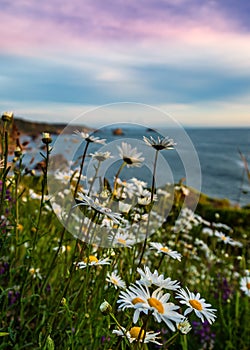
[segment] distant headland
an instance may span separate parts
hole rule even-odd
[[[12,127],[13,133],[19,132],[19,135],[25,135],[29,136],[33,138],[37,138],[43,132],[50,132],[48,133],[59,135],[67,126],[66,133],[71,134],[76,130],[79,130],[85,132],[93,131],[93,129],[87,127],[82,125],[70,125],[63,123],[54,123],[42,122],[30,121],[20,118],[18,118],[14,117]]]

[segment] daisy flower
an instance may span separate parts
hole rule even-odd
[[[115,289],[119,288],[124,289],[126,288],[126,284],[125,283],[121,278],[116,272],[112,272],[111,274],[108,272],[106,280],[107,282],[112,284],[113,286],[114,284]]]
[[[179,306],[178,306],[171,302],[169,302],[170,294],[163,292],[162,288],[156,289],[151,296],[147,287],[146,288],[146,293],[145,297],[147,298],[147,304],[143,306],[151,311],[152,315],[158,323],[163,322],[173,331],[175,331],[175,327],[173,323],[177,324],[183,321],[184,317],[175,310],[179,310]]]
[[[142,153],[137,153],[137,148],[131,148],[133,147],[129,144],[124,142],[123,141],[121,147],[119,146],[118,145],[119,155],[124,162],[126,163],[127,167],[139,167],[143,164],[140,164],[145,160],[141,156]]]
[[[179,307],[171,302],[168,302],[170,295],[169,293],[164,294],[161,288],[156,289],[151,295],[147,286],[143,286],[138,283],[130,286],[128,290],[120,293],[120,299],[116,302],[121,304],[119,308],[123,310],[126,308],[134,308],[133,322],[136,323],[138,320],[141,311],[147,314],[150,311],[155,320],[159,323],[162,321],[172,330],[175,331],[175,327],[173,323],[178,323],[182,322],[184,318],[182,315],[175,311],[179,309]]]
[[[179,217],[175,222],[175,226],[172,228],[173,232],[177,232],[175,233],[182,232],[188,232],[194,227],[192,226],[196,226],[200,224],[200,217],[195,214],[192,210],[188,208],[185,208],[181,210]]]
[[[182,287],[177,293],[176,299],[180,299],[180,303],[188,306],[189,307],[185,310],[184,315],[185,316],[193,311],[195,312],[196,316],[200,318],[203,323],[206,320],[211,324],[215,321],[216,315],[213,313],[218,310],[214,309],[210,309],[211,304],[206,304],[205,299],[200,297],[200,293],[195,294],[195,293],[189,291],[188,287],[186,292]]]
[[[68,246],[63,245],[62,246],[58,246],[53,248],[53,251],[56,251],[60,253],[61,254],[65,253],[66,251],[70,251],[71,249],[71,247],[67,245]]]
[[[245,276],[247,277],[242,277],[240,281],[240,288],[245,294],[246,295],[249,297],[250,297],[250,276]]]
[[[120,213],[111,212],[113,211],[109,208],[105,207],[97,200],[95,201],[90,197],[82,193],[78,193],[78,198],[76,198],[77,203],[78,202],[74,207],[81,206],[88,206],[92,208],[95,211],[111,219],[114,223],[119,224],[120,224],[122,220],[121,215]]]
[[[150,287],[153,285],[166,289],[171,290],[176,290],[180,288],[180,284],[181,283],[176,280],[172,281],[169,277],[165,279],[164,278],[163,274],[159,275],[157,270],[156,270],[152,273],[149,268],[150,267],[144,266],[144,272],[141,268],[137,268],[138,273],[140,274],[141,278],[138,282],[139,283],[144,285],[148,287]]]
[[[131,330],[125,331],[127,330],[123,327],[122,326],[120,330],[113,330],[112,333],[117,335],[119,336],[126,337],[130,343],[136,342],[149,343],[154,343],[158,345],[163,345],[156,340],[160,338],[159,336],[160,332],[155,333],[152,331],[146,331],[146,332],[140,327],[135,326],[130,329]]]
[[[112,244],[112,245],[116,246],[132,248],[132,244],[133,246],[136,242],[134,238],[129,235],[129,234],[125,232],[123,233],[118,232],[114,234],[109,236],[109,239]]]
[[[119,207],[119,211],[123,213],[128,213],[130,210],[132,206],[131,204],[122,202],[123,201],[119,201],[118,205]]]
[[[119,299],[117,301],[118,305],[119,303],[118,309],[122,310],[122,311],[128,308],[130,308],[134,309],[133,322],[135,324],[138,320],[141,312],[148,313],[148,309],[146,309],[143,305],[147,304],[147,299],[145,295],[145,292],[141,285],[139,285],[131,284],[125,291],[121,291],[119,295]]]
[[[213,229],[212,229],[208,227],[204,227],[202,230],[202,233],[211,237],[212,235],[213,237]]]
[[[88,134],[90,133],[81,132],[78,130],[74,131],[74,133],[79,137],[85,140],[86,142],[93,143],[103,144],[103,146],[106,142],[106,139],[101,139],[98,137],[93,137],[95,136]]]
[[[29,270],[30,275],[35,279],[36,278],[42,279],[42,277],[40,273],[40,268],[34,269],[36,268],[31,267]]]
[[[173,139],[168,138],[170,137],[166,137],[160,138],[158,135],[157,139],[154,139],[151,135],[150,138],[143,136],[143,139],[144,141],[147,145],[152,147],[158,151],[163,150],[173,149],[176,144],[177,143],[174,143]]]
[[[94,266],[105,265],[109,265],[111,261],[110,260],[109,258],[99,259],[95,256],[91,255],[90,256],[85,258],[84,260],[80,262],[74,263],[75,264],[77,268],[82,269],[86,268],[88,266]]]
[[[104,152],[95,152],[94,154],[92,153],[89,154],[92,156],[93,160],[94,159],[100,162],[101,162],[108,159],[112,158],[114,157],[110,155],[112,154],[108,151]]]
[[[147,183],[138,179],[134,177],[131,180],[130,178],[130,182],[131,182],[135,185],[139,192],[142,192],[144,188],[145,189],[147,187]]]
[[[60,181],[64,184],[66,184],[70,183],[70,180],[73,180],[73,175],[76,176],[80,175],[76,173],[72,170],[65,171],[67,170],[64,171],[56,171],[54,175],[55,179],[59,180]],[[84,180],[87,178],[81,174],[81,179]]]
[[[117,178],[116,181],[117,186],[116,190],[117,192],[116,196],[119,197],[123,198],[127,198],[127,197],[131,199],[137,191],[137,190],[134,184],[132,183],[130,183],[124,180],[123,181],[119,178]]]
[[[224,242],[224,244],[228,244],[233,245],[233,241],[234,242],[232,238],[228,236],[227,237],[224,233],[217,231],[215,231],[214,235],[219,238],[219,240]]]
[[[151,247],[153,247],[150,249],[156,249],[158,253],[162,253],[167,255],[174,259],[178,259],[176,260],[181,261],[181,254],[176,251],[174,251],[167,247],[162,245],[161,243],[155,242],[150,242]]]
[[[157,201],[157,195],[154,194],[152,199],[151,200],[152,195],[152,193],[146,189],[144,189],[141,191],[138,190],[138,198],[137,200],[139,205],[147,205],[151,203],[152,201],[153,199],[153,201]]]

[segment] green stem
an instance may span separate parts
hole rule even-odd
[[[158,156],[159,151],[157,149],[155,156],[154,164],[153,173],[152,183],[151,190],[151,202],[153,202],[154,193],[155,189],[155,182],[156,168],[157,164]]]
[[[157,269],[158,271],[161,265],[163,260],[164,260],[164,256],[165,256],[162,252],[162,255],[158,265]]]
[[[42,291],[43,292],[50,275],[54,268],[55,268],[56,264],[55,264],[63,244],[63,240],[66,232],[66,227],[67,229],[73,210],[73,206],[74,198],[73,201],[64,227],[63,228],[60,238],[60,239],[57,251],[56,251],[54,256],[47,273],[45,278],[44,279],[41,289]],[[79,186],[77,184],[75,189]],[[79,180],[80,182],[80,178],[79,176]],[[75,193],[77,193],[76,190]],[[84,158],[83,161],[84,163]],[[86,156],[86,153],[85,154]],[[85,156],[84,157],[85,159]]]
[[[158,156],[158,151],[156,151],[155,159],[154,161],[153,176],[152,180],[151,195],[151,203],[152,205],[154,195],[155,187],[155,182],[156,168]],[[146,234],[143,246],[142,251],[138,265],[138,267],[140,266],[144,255],[144,253],[146,249],[147,240],[148,236],[149,229],[150,215],[150,211],[148,215],[148,220],[147,225]]]
[[[46,143],[46,150],[45,163],[45,167],[43,170],[42,190],[42,192],[41,199],[37,223],[35,235],[33,242],[33,249],[34,251],[37,241],[38,237],[38,233],[42,215],[42,211],[44,203],[44,200],[47,189],[47,177],[48,167],[49,161],[50,147],[48,143]]]
[[[139,262],[137,266],[138,267],[140,267],[144,254],[146,249],[147,241],[149,230],[150,214],[150,213],[149,211],[148,218],[146,232],[146,233],[144,241],[142,250]]]
[[[91,180],[91,184],[88,192],[88,195],[89,197],[92,190],[95,180],[96,182],[98,172],[100,167],[101,162],[99,160],[97,167],[94,169],[96,169],[92,182]]]
[[[15,171],[15,236],[16,242],[15,247],[16,249],[17,250],[18,241],[19,239],[18,235],[19,225],[19,206],[18,193],[18,189],[20,181],[20,174],[21,170],[22,158],[20,158],[18,167]],[[16,252],[17,255],[17,251],[16,250]]]
[[[118,321],[113,313],[111,311],[110,315],[111,317],[115,322],[118,327],[123,333],[125,338],[126,344],[130,347],[131,347],[127,336],[125,330],[124,332],[123,328]]]
[[[56,265],[55,263],[60,252],[62,246],[63,240],[65,233],[66,230],[65,227],[64,227],[61,235],[57,251],[55,253],[50,266],[47,273],[45,279],[44,277],[43,283],[41,287],[41,293],[43,293],[44,289],[45,288],[50,275],[52,271],[55,267]]]
[[[168,346],[172,345],[170,344],[174,344],[173,343],[176,339],[179,334],[179,332],[178,332],[176,333],[172,336],[172,337],[168,339],[168,341],[163,344],[164,348],[166,348],[167,350]]]
[[[2,149],[4,157],[4,166],[2,171],[3,171],[2,187],[0,205],[0,218],[3,213],[3,207],[4,207],[3,203],[5,199],[6,189],[6,185],[7,169],[8,151],[8,133],[6,130],[6,125],[4,122],[3,130],[3,134],[4,136],[2,142]]]
[[[70,265],[69,277],[67,277],[66,283],[61,293],[57,293],[54,299],[55,304],[56,304],[55,308],[53,309],[53,313],[50,317],[47,323],[51,325],[51,329],[53,329],[54,323],[55,325],[56,318],[58,315],[58,311],[61,304],[61,301],[64,296],[66,298],[67,291],[68,289],[73,276],[73,274],[76,268],[76,264],[74,264],[74,259],[77,248],[77,239],[76,241],[74,251],[72,255],[71,266]],[[46,333],[42,344],[42,348],[45,346],[47,339],[50,333],[50,329],[48,329]],[[57,304],[56,302],[57,300]]]
[[[182,350],[188,350],[187,336],[184,334],[181,338],[181,342]]]
[[[86,156],[89,144],[90,144],[90,141],[86,141],[86,144],[83,154],[81,161],[79,175],[75,188],[74,194],[74,198],[76,198],[77,194],[80,181],[83,169],[84,163]]]
[[[148,321],[152,313],[153,312],[149,312],[148,315],[144,321],[139,333],[138,337],[139,341],[141,338],[141,334],[143,334],[142,342],[141,347],[142,349],[143,347],[144,342],[146,335],[146,330]],[[138,340],[138,348],[140,347],[140,343]]]

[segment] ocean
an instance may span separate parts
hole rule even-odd
[[[240,151],[246,158],[250,167],[250,128],[221,129],[223,128],[214,129],[206,128],[208,129],[188,129],[186,130],[193,143],[198,154],[202,172],[202,192],[212,197],[227,198],[233,203],[245,205],[250,203],[250,183],[247,178],[247,175],[243,160],[241,158]]]
[[[135,176],[149,183],[152,181],[152,170],[154,162],[154,149],[145,145],[142,140],[143,136],[149,137],[168,136],[176,142],[174,149],[161,151],[158,160],[156,172],[157,175],[156,180],[158,186],[168,183],[183,181],[183,183],[194,188],[211,197],[216,198],[225,198],[230,200],[233,204],[246,205],[250,203],[250,186],[243,161],[240,155],[240,151],[249,162],[250,167],[250,128],[206,128],[164,129],[155,130],[123,124],[125,125],[120,125],[123,135],[114,135],[114,127],[104,127],[95,131],[94,136],[107,139],[107,145],[105,146],[90,143],[88,153],[92,153],[96,151],[108,151],[118,154],[117,150],[117,146],[124,142],[131,143],[132,147],[136,147],[145,159],[146,167],[130,169],[120,175],[125,179]],[[55,141],[52,155],[59,153],[63,154],[65,158],[70,161],[76,161],[82,154],[84,145],[80,143],[74,150],[73,159],[72,154],[69,150],[71,145],[75,144],[76,136],[66,135],[59,135],[59,137],[53,137]],[[118,160],[119,156],[110,160],[103,172],[103,176],[108,179],[112,179],[116,173],[119,166]],[[85,168],[84,172],[88,175],[93,175],[90,170],[89,164],[91,158],[88,157],[85,164]],[[32,155],[32,154],[26,156],[26,163]],[[34,157],[37,159],[39,153]]]

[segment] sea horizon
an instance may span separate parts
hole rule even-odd
[[[123,125],[116,123],[114,127],[122,127],[123,135],[113,135],[114,126],[111,125],[95,130],[94,136],[107,139],[107,145],[105,150],[112,150],[122,141],[129,142],[133,142],[133,147],[136,147],[143,142],[143,136],[151,137],[156,137],[158,131],[163,137],[167,136],[177,141],[176,150],[162,152],[163,157],[161,161],[165,162],[168,169],[168,176],[163,168],[159,170],[159,177],[168,179],[177,183],[184,178],[184,184],[195,189],[213,198],[227,199],[233,204],[248,205],[250,202],[250,185],[247,179],[243,162],[240,155],[239,151],[245,156],[248,162],[250,157],[250,128],[243,127],[233,128],[212,127],[208,128],[200,127],[188,127],[184,129],[179,129],[177,134],[175,128],[171,128],[154,129],[146,127],[135,129],[131,123]],[[64,134],[60,135],[55,135],[56,148],[54,153],[61,153],[69,161],[71,161],[72,154],[68,155],[68,149],[73,145],[71,135]],[[76,154],[72,155],[75,159],[80,155],[82,148],[77,145]],[[32,148],[36,150],[38,139],[32,147],[32,141],[30,140]],[[99,148],[90,148],[89,153],[96,151]],[[31,153],[27,158],[27,162],[35,155]],[[109,172],[111,177],[114,175],[114,170]],[[186,179],[186,174],[187,170],[189,175],[189,179]],[[28,139],[24,135],[21,140]],[[35,159],[40,156],[38,151]]]

